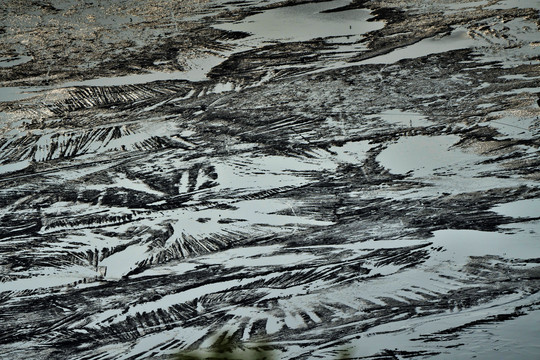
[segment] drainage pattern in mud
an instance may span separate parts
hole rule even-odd
[[[181,350],[206,349],[223,333],[241,342],[244,350],[260,351],[265,342],[278,359],[339,358],[536,358],[538,354],[540,227],[539,117],[538,4],[530,0],[515,8],[509,1],[462,1],[458,3],[405,1],[391,8],[383,2],[215,1],[157,1],[87,4],[76,7],[62,0],[30,5],[8,0],[0,24],[0,355],[7,359],[166,359]]]

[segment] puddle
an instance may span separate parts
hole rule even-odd
[[[10,114],[2,111],[0,111],[0,130],[3,126],[5,130],[6,129],[6,125],[10,122],[10,118],[11,118]]]
[[[481,46],[484,46],[478,54],[484,62],[498,61],[502,64],[504,68],[510,68],[518,66],[522,64],[540,64],[540,62],[537,57],[539,52],[538,45],[538,27],[535,20],[519,18],[506,22],[499,22],[489,26],[493,31],[489,33],[484,32],[482,35],[475,34],[476,38]],[[540,9],[540,2],[537,1],[533,8]],[[498,46],[489,46],[489,44],[494,44]]]
[[[106,77],[88,80],[84,81],[70,82],[61,85],[61,87],[84,86],[111,86],[126,85],[141,84],[156,81],[178,80],[201,81],[207,80],[206,74],[215,66],[221,63],[226,57],[214,55],[187,60],[185,65],[188,70],[175,72],[153,72],[146,74],[142,74],[114,77]]]
[[[482,0],[484,1],[480,1],[461,3],[457,3],[445,4],[444,6],[450,9],[455,11],[460,10],[473,8],[481,6],[486,5],[487,1],[488,0]]]
[[[107,279],[118,279],[125,275],[135,268],[137,264],[145,260],[150,257],[148,253],[150,248],[146,245],[132,244],[122,251],[116,252],[99,263],[100,266],[107,266]]]
[[[169,72],[153,72],[146,74],[142,74],[114,77],[105,77],[81,81],[68,82],[57,86],[40,88],[39,90],[78,86],[111,86],[140,84],[155,81],[178,80],[201,81],[207,80],[206,74],[214,67],[218,65],[233,53],[260,46],[267,42],[272,42],[285,40],[292,41],[303,41],[321,37],[337,36],[350,37],[355,41],[362,35],[370,31],[379,29],[383,27],[383,22],[366,22],[370,15],[370,11],[363,9],[345,11],[334,13],[320,13],[322,11],[339,7],[349,4],[349,0],[340,0],[313,4],[307,4],[274,9],[248,17],[241,22],[219,24],[214,27],[226,30],[249,32],[253,34],[250,38],[242,39],[235,51],[225,52],[219,55],[210,55],[186,60],[183,65],[187,71]],[[25,99],[36,95],[28,93],[32,89],[14,88],[0,88],[0,101],[15,101]],[[350,45],[343,47],[342,51],[358,51],[364,45]],[[229,91],[228,86],[216,87],[216,92]]]
[[[502,79],[513,80],[540,80],[540,77],[536,76],[531,76],[527,74],[514,74],[510,75],[505,75],[498,77]]]
[[[179,303],[179,294],[174,293],[163,296],[157,300],[136,304],[130,307],[128,311],[112,310],[113,314],[107,314],[103,313],[97,316],[97,323],[108,319],[108,322],[113,324],[122,322],[129,316],[133,316],[138,313],[151,312],[161,308],[166,309],[174,305]],[[251,283],[254,281],[264,281],[266,277],[259,276],[252,278],[248,277],[243,279],[225,280],[224,281],[196,286],[183,290],[180,296],[182,302],[196,301],[200,298],[208,294],[224,292],[234,287],[240,287]],[[91,326],[92,324],[86,325]]]
[[[458,171],[463,167],[472,163],[478,159],[478,156],[465,153],[459,149],[450,147],[461,139],[457,136],[451,135],[448,136],[425,136],[403,137],[396,142],[390,145],[377,156],[379,163],[393,173],[398,174],[406,174],[412,171],[416,177],[430,177],[437,171],[451,170],[452,172]]]
[[[321,172],[335,170],[340,163],[360,164],[365,160],[366,154],[372,146],[368,141],[353,141],[340,146],[332,146],[329,152],[314,153],[315,158],[297,158],[282,156],[255,156],[251,158],[232,157],[227,161],[214,163],[215,170],[218,175],[217,181],[219,185],[214,189],[218,191],[234,189],[236,196],[246,195],[252,192],[290,186],[298,187],[315,181]]]
[[[25,99],[33,97],[38,95],[36,92],[40,91],[45,89],[45,87],[0,87],[0,102],[5,102],[16,101]]]
[[[416,112],[404,111],[398,109],[386,111],[382,113],[366,116],[366,118],[371,119],[376,119],[378,118],[390,124],[399,126],[400,127],[426,127],[432,125],[432,123],[426,119],[426,117]]]
[[[527,87],[523,88],[519,88],[504,92],[501,93],[501,95],[516,95],[524,93],[536,93],[540,92],[540,87]]]
[[[265,190],[275,188],[277,183],[278,187],[290,186],[300,186],[308,183],[312,181],[311,177],[317,174],[321,171],[335,169],[337,165],[329,155],[328,158],[311,159],[305,158],[296,158],[281,156],[263,156],[246,159],[233,157],[226,162],[214,164],[218,177],[218,189],[235,189],[237,196],[244,194],[248,194],[255,190]]]
[[[211,92],[216,94],[226,92],[231,91],[235,89],[235,85],[231,82],[228,82],[224,84],[220,83],[216,84],[214,88]]]
[[[251,33],[253,38],[243,39],[242,41],[258,39],[260,43],[265,42],[290,41],[305,41],[317,38],[324,38],[334,36],[350,36],[364,34],[371,31],[383,28],[383,22],[366,22],[371,16],[370,10],[360,9],[329,13],[320,13],[323,11],[349,5],[350,0],[340,0],[327,2],[306,4],[272,9],[259,14],[250,16],[239,22],[218,24],[213,27],[230,31],[241,31]]]
[[[467,30],[463,28],[456,28],[450,35],[442,37],[435,37],[424,39],[416,43],[406,47],[397,49],[387,54],[364,60],[358,63],[359,65],[370,64],[391,64],[400,60],[416,58],[433,54],[446,52],[450,51],[478,46],[479,42],[471,38],[467,34]]]
[[[19,57],[11,58],[0,58],[0,67],[3,68],[13,67],[30,61],[34,58],[30,56],[17,56]]]
[[[540,2],[537,0],[521,0],[517,1],[513,0],[507,0],[503,1],[499,1],[495,4],[489,6],[484,9],[509,9],[513,8],[528,9],[530,8],[535,9],[539,9],[540,7]]]
[[[77,282],[81,281],[86,278],[90,279],[94,279],[97,274],[93,269],[78,265],[73,265],[73,266],[56,269],[51,269],[41,270],[41,274],[37,276],[32,276],[11,281],[2,282],[2,291],[21,291],[25,290],[65,286]]]
[[[346,345],[350,355],[362,358],[367,354],[384,353],[390,343],[393,349],[407,350],[413,353],[425,351],[425,343],[432,344],[428,349],[433,349],[437,354],[435,358],[448,360],[461,359],[489,360],[494,359],[506,360],[521,359],[535,359],[540,347],[537,340],[540,335],[540,329],[537,324],[540,319],[540,310],[528,311],[530,303],[526,300],[521,300],[517,295],[507,295],[502,298],[503,302],[491,301],[484,305],[479,305],[446,314],[439,314],[413,317],[374,326],[363,336],[345,336],[341,341],[347,341]],[[517,306],[525,306],[527,314],[511,320],[490,322],[486,323],[482,321],[487,318],[513,312]],[[442,333],[450,329],[454,329],[464,325],[461,331],[451,336],[440,337],[436,342],[421,341],[422,335]],[[331,358],[328,353],[317,358]],[[469,325],[475,321],[479,321],[478,325]],[[317,349],[314,353],[321,351]]]
[[[178,80],[201,81],[207,80],[206,74],[215,66],[221,63],[228,54],[224,53],[223,56],[213,55],[198,58],[188,59],[184,65],[187,70],[175,72],[153,72],[146,74],[142,74],[113,77],[105,77],[81,81],[75,81],[59,84],[54,86],[32,87],[0,87],[0,102],[6,102],[22,100],[37,96],[36,92],[40,91],[58,89],[67,87],[82,86],[112,86],[142,84],[157,81]]]
[[[397,272],[390,277],[383,277],[369,280],[369,287],[356,288],[360,291],[358,296],[376,303],[385,298],[393,298],[399,301],[403,301],[400,295],[404,295],[407,302],[415,293],[410,291],[404,292],[400,289],[420,289],[425,293],[433,292],[437,294],[459,289],[464,285],[458,282],[464,275],[463,268],[471,261],[470,257],[492,255],[508,258],[534,258],[540,256],[540,243],[538,239],[539,223],[534,224],[528,223],[528,231],[517,236],[493,232],[486,232],[470,230],[445,230],[435,231],[433,237],[425,240],[432,243],[435,248],[442,247],[443,251],[431,252],[429,258],[420,265],[406,270]],[[433,334],[494,315],[514,311],[517,306],[530,303],[530,298],[524,297],[522,293],[517,293],[498,298],[472,307],[453,310],[447,313],[433,314],[417,317],[413,317],[378,325],[365,332],[361,338],[354,335],[346,336],[342,339],[350,350],[350,355],[361,356],[372,353],[380,353],[381,349],[387,349],[389,341],[397,348],[403,350],[418,351],[419,334]],[[491,326],[500,330],[496,334],[505,345],[517,342],[524,345],[519,354],[530,354],[538,347],[529,335],[525,341],[517,341],[515,333],[518,329],[511,324],[498,322],[494,324],[483,324],[473,333],[470,328],[463,331],[473,339],[460,347],[454,348],[448,357],[444,357],[438,354],[436,358],[474,358],[470,351],[475,355],[479,345],[485,353],[496,354],[496,350],[488,346],[491,333],[482,332],[483,326]],[[530,326],[536,326],[537,315],[530,318],[524,317],[526,329]],[[435,345],[440,349],[455,339],[451,338]],[[513,357],[505,357],[491,356],[484,359],[499,358],[512,359]],[[327,358],[328,354],[316,353],[319,358]],[[462,343],[462,339],[456,338],[456,342]],[[412,246],[415,241],[409,240]]]
[[[0,165],[0,176],[4,174],[22,170],[30,166],[31,162],[26,160],[25,161],[21,161],[12,163],[4,164]]]
[[[115,184],[113,185],[127,189],[143,192],[154,195],[159,196],[164,196],[167,195],[161,192],[151,189],[148,185],[140,180],[134,180],[128,179],[123,173],[119,173],[115,179],[114,177]],[[102,186],[106,190],[107,186]]]
[[[491,210],[501,215],[514,217],[517,218],[529,218],[540,217],[540,198],[534,199],[521,200],[517,201],[503,204],[495,206]]]
[[[214,236],[235,234],[235,238],[241,241],[246,233],[251,237],[286,234],[293,234],[302,228],[317,226],[328,226],[333,223],[296,215],[294,211],[295,203],[286,199],[275,198],[260,200],[244,200],[233,203],[234,208],[228,209],[177,209],[139,219],[137,222],[138,226],[153,228],[163,225],[163,218],[178,219],[170,224],[173,233],[160,248],[153,248],[141,239],[138,244],[131,245],[123,251],[113,254],[100,262],[99,266],[107,266],[107,279],[117,279],[124,275],[140,263],[150,258],[160,251],[197,239],[203,239]],[[231,259],[231,266],[246,265],[243,261],[250,257],[248,252],[243,249],[237,249],[226,254],[235,255],[235,259]],[[284,262],[291,262],[295,255],[288,254],[284,257],[280,254],[268,260],[278,265]],[[127,230],[133,223],[124,227],[114,225],[117,231]],[[95,239],[100,241],[96,247],[102,248],[107,245],[100,239]],[[90,245],[89,240],[81,236],[81,243]],[[206,257],[216,257],[225,256],[221,252]],[[97,237],[92,234],[88,238]]]
[[[366,157],[366,153],[371,149],[372,145],[369,144],[369,141],[360,141],[356,142],[349,142],[341,146],[332,146],[329,150],[336,154],[336,161],[343,163],[360,164],[364,161]]]
[[[536,359],[540,353],[540,344],[538,340],[540,337],[540,310],[535,310],[517,318],[505,321],[504,323],[491,323],[474,326],[472,329],[466,331],[465,335],[469,338],[473,337],[474,341],[468,341],[468,346],[458,350],[458,354],[455,353],[450,356],[440,358],[443,359],[453,359],[460,358],[465,359],[486,360],[499,359],[503,360],[524,359]]]
[[[531,139],[540,134],[540,118],[528,116],[521,116],[505,115],[498,119],[485,122],[491,127],[496,129],[501,135],[496,138],[527,139]]]
[[[540,242],[538,237],[540,228],[539,223],[535,224],[530,224],[530,231],[516,234],[506,234],[494,232],[486,232],[474,230],[440,230],[434,232],[434,237],[428,240],[434,243],[434,247],[443,246],[447,251],[439,253],[425,264],[429,266],[430,262],[436,263],[447,260],[451,261],[457,264],[464,264],[472,256],[502,256],[508,258],[518,258],[523,259],[536,258],[540,257]]]
[[[474,38],[469,36],[467,28],[461,27],[455,28],[450,35],[427,38],[416,43],[393,51],[387,54],[364,60],[355,64],[361,65],[366,64],[391,64],[404,59],[411,59],[429,55],[467,48],[476,49],[476,54],[480,56],[483,62],[496,61],[502,63],[504,67],[511,67],[526,63],[539,61],[533,59],[537,56],[538,50],[535,45],[538,38],[537,26],[532,20],[515,19],[506,23],[498,23],[490,26],[493,30],[504,33],[506,37],[502,39],[496,36],[477,33],[473,32]]]
[[[208,209],[196,211],[185,210],[171,211],[173,218],[182,219],[171,225],[176,236],[169,239],[165,245],[173,245],[174,241],[182,234],[188,234],[195,237],[203,237],[223,233],[233,232],[238,233],[248,233],[252,235],[271,233],[275,234],[294,232],[300,226],[327,226],[333,223],[315,220],[305,217],[295,216],[292,204],[285,200],[275,199],[267,200],[247,200],[234,203],[235,209],[231,210],[217,209]],[[281,215],[276,213],[289,210],[292,215]]]
[[[308,253],[303,253],[300,255],[295,251],[288,251],[279,245],[244,247],[240,249],[227,250],[204,256],[197,258],[197,262],[210,265],[214,264],[218,264],[222,266],[231,268],[236,267],[247,267],[254,268],[272,266],[290,266],[294,264],[309,263],[314,263],[319,257]]]

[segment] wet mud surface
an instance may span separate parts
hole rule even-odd
[[[540,80],[539,3],[532,1],[425,2],[421,1],[188,1],[88,2],[76,7],[67,1],[6,1],[0,18],[0,359],[168,359],[179,350],[210,347],[215,334],[227,333],[254,349],[266,342],[280,359],[352,358],[357,359],[516,359],[535,359],[539,356],[540,282]]]

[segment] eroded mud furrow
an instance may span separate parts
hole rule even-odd
[[[58,100],[49,106],[50,110],[57,114],[68,113],[74,111],[95,107],[109,107],[115,105],[128,104],[140,101],[167,96],[175,95],[181,97],[189,93],[192,89],[189,85],[184,82],[161,82],[157,83],[134,85],[107,86],[77,87],[70,89],[66,89],[66,94],[64,99]]]
[[[432,292],[431,296],[413,299],[404,295],[398,298],[379,298],[376,303],[372,303],[369,317],[361,316],[362,320],[355,320],[351,316],[355,309],[339,303],[328,303],[329,308],[325,311],[322,307],[304,312],[307,326],[300,327],[304,333],[311,328],[319,327],[319,322],[329,310],[335,315],[337,309],[341,309],[348,317],[348,323],[355,328],[359,327],[358,321],[365,324],[360,327],[369,334],[371,328],[375,328],[383,324],[392,322],[395,317],[399,318],[401,312],[416,317],[431,317],[436,316],[438,307],[443,307],[439,311],[447,309],[468,309],[478,305],[475,295],[483,291],[490,298],[482,298],[482,302],[512,293],[511,288],[502,287],[498,292],[490,288],[487,293],[478,288],[470,288],[466,291],[460,291],[459,296],[453,292],[447,294]],[[123,324],[114,322],[106,327],[101,327],[98,332],[89,329],[90,337],[108,341],[130,341],[141,335],[141,331],[147,334],[160,331],[169,330],[175,326],[184,326],[188,324],[204,323],[211,320],[207,318],[201,323],[202,319],[196,320],[200,316],[195,308],[202,307],[208,309],[214,308],[213,312],[217,317],[225,314],[213,307],[219,303],[221,308],[230,303],[242,304],[243,308],[250,305],[257,297],[244,291],[247,287],[228,289],[229,295],[221,293],[203,296],[193,303],[184,307],[176,305],[170,308],[156,311],[137,312],[127,317]],[[287,288],[286,283],[292,281],[304,283],[307,279],[304,273],[298,273],[295,277],[293,273],[280,277],[279,283],[274,280],[269,282],[255,283],[251,286],[257,286],[257,292],[264,292],[264,288]],[[60,330],[56,335],[63,334],[60,346],[66,346],[70,343],[75,343],[83,339],[79,335]],[[61,326],[67,326],[71,323],[79,321],[79,317],[69,317],[54,325],[55,329]],[[260,304],[266,309],[273,303],[266,301]],[[332,334],[332,325],[326,325],[328,335]],[[153,294],[160,293],[159,287],[153,287]],[[429,313],[418,313],[413,309],[420,309]],[[154,296],[153,301],[160,301],[161,296]],[[312,281],[319,281],[316,276],[312,275]],[[296,332],[293,328],[288,331],[291,335]],[[452,300],[457,298],[461,299],[457,304]],[[369,281],[380,281],[376,277]],[[381,301],[388,304],[381,307]],[[401,310],[396,313],[396,305]],[[237,331],[242,334],[242,326]],[[222,275],[222,281],[227,280]],[[353,272],[359,271],[354,267]],[[342,277],[347,277],[345,272]],[[274,313],[272,318],[278,314]]]
[[[536,358],[539,291],[539,124],[538,9],[534,2],[484,1],[434,2],[334,1],[160,1],[84,3],[77,6],[61,0],[34,5],[8,0],[0,12],[0,263],[0,357],[12,359],[168,359],[180,351],[207,351],[219,336],[233,338],[245,352],[262,353],[264,343],[278,359],[364,358],[373,359]]]

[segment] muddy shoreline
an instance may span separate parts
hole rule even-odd
[[[403,2],[371,1],[184,1],[147,0],[119,5],[111,1],[87,2],[76,7],[63,0],[22,3],[8,0],[0,13],[0,351],[0,358],[87,359],[167,359],[180,350],[209,348],[216,334],[227,334],[253,350],[262,340],[281,359],[332,358],[346,350],[352,359],[536,358],[539,313],[540,205],[539,9],[526,0],[517,8],[507,1]]]

